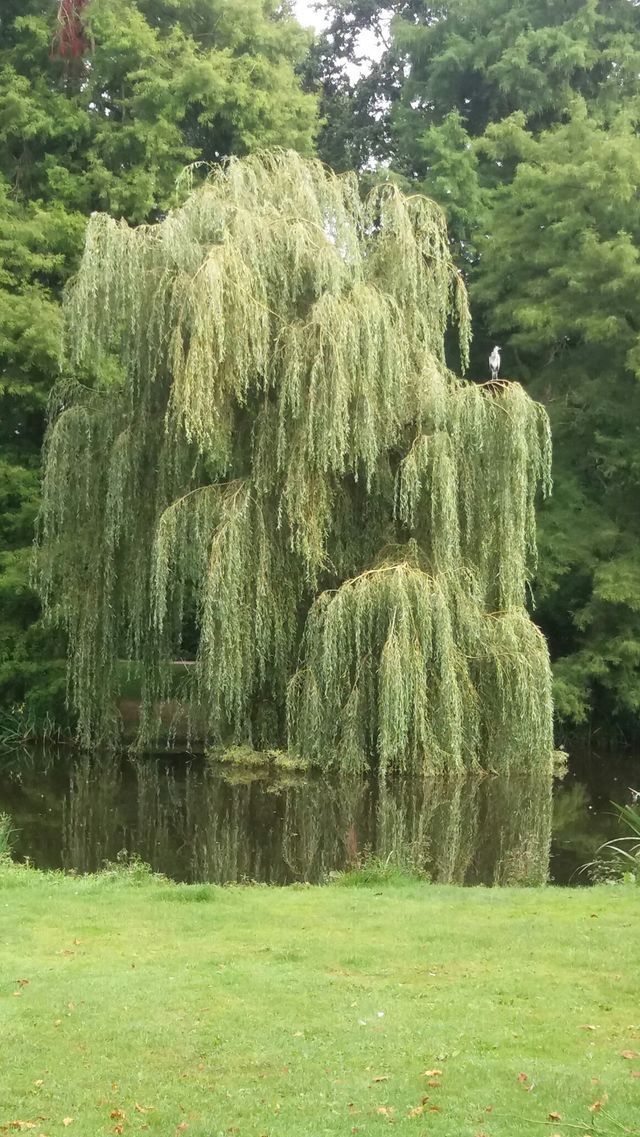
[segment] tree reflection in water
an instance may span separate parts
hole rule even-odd
[[[62,866],[80,872],[93,871],[125,849],[175,879],[190,881],[322,882],[332,873],[360,865],[372,856],[443,883],[542,884],[548,876],[552,810],[552,780],[541,776],[389,780],[337,777],[331,779],[300,775],[274,776],[265,770],[235,771],[194,760],[126,759],[85,756],[72,762],[62,806]]]

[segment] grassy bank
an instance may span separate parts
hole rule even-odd
[[[412,883],[402,887],[266,889],[174,886],[125,872],[76,879],[0,867],[0,1018],[3,1024],[0,1130],[27,1129],[37,1134],[185,1134],[189,1137],[317,1137],[321,1135],[405,1133],[421,1137],[516,1137],[521,1134],[603,1135],[640,1131],[640,1022],[637,975],[640,916],[638,889],[601,887],[591,890],[465,890]]]

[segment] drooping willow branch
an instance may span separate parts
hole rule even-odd
[[[443,215],[434,203],[384,184],[363,200],[355,177],[331,175],[320,163],[277,152],[227,162],[159,224],[134,229],[99,214],[90,220],[84,257],[66,301],[66,352],[79,382],[58,392],[47,440],[37,573],[45,610],[68,631],[70,688],[84,743],[114,738],[120,660],[133,661],[142,675],[142,745],[154,739],[158,702],[177,696],[189,709],[194,737],[220,744],[288,745],[322,765],[390,770],[548,767],[551,759],[551,706],[546,646],[524,610],[526,587],[535,567],[535,493],[549,488],[550,444],[546,414],[514,383],[493,390],[460,381],[446,367],[444,345],[449,323],[457,323],[462,361],[468,358],[470,327],[465,288],[451,258]],[[170,662],[178,657],[195,661],[178,694]]]

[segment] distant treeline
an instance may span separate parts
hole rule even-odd
[[[629,0],[452,0],[434,7],[420,0],[375,5],[365,0],[327,4],[327,31],[313,43],[283,6],[267,0],[136,0],[91,0],[87,5],[65,5],[65,16],[82,22],[61,37],[57,0],[4,0],[0,17],[0,701],[15,728],[48,720],[65,725],[64,640],[41,623],[38,599],[29,585],[29,565],[40,492],[40,456],[49,393],[58,374],[62,292],[80,259],[87,216],[100,209],[133,223],[157,220],[175,200],[175,180],[186,164],[278,145],[318,155],[337,170],[357,169],[374,182],[381,174],[436,199],[445,210],[456,257],[470,287],[474,332],[469,377],[484,382],[491,346],[503,347],[503,376],[523,382],[551,416],[554,439],[554,496],[540,511],[535,618],[547,635],[553,658],[559,734],[635,745],[640,733],[640,323],[637,311],[640,235],[640,7]],[[378,34],[378,58],[361,60],[361,31]]]

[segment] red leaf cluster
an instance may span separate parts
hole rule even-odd
[[[60,0],[58,11],[58,23],[59,27],[54,44],[55,53],[62,59],[72,60],[81,57],[87,50],[88,46],[82,14],[89,0]]]

